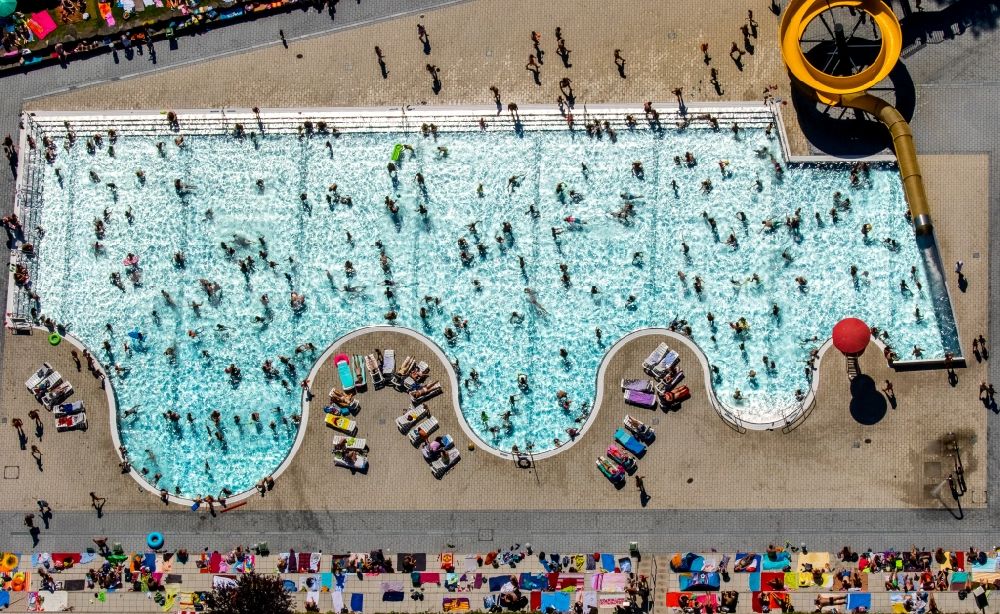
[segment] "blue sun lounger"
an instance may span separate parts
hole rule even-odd
[[[642,456],[646,450],[646,445],[635,438],[623,428],[618,428],[615,434],[615,440],[627,450],[637,456]]]

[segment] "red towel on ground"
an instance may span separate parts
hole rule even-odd
[[[690,599],[694,593],[686,592],[668,592],[666,595],[666,607],[680,607],[680,597],[686,595]]]
[[[210,557],[209,562],[209,573],[217,573],[220,571],[222,562],[222,555],[218,552],[213,552]]]
[[[81,560],[81,554],[77,552],[71,553],[51,553],[51,559],[55,565],[62,565],[64,561],[68,559],[72,561],[74,565],[79,564]]]
[[[297,561],[298,563],[297,567],[300,573],[302,573],[310,571],[310,567],[311,553],[307,552],[299,552]]]
[[[768,591],[783,590],[785,587],[784,583],[785,575],[783,572],[761,572],[761,591]]]
[[[787,600],[788,594],[784,592],[764,591],[766,593],[770,595],[769,604],[769,609],[773,612],[781,607],[777,598],[778,597]],[[759,613],[763,612],[761,605],[761,592],[755,591],[752,594],[752,608],[754,612]]]
[[[530,591],[529,608],[530,611],[536,611],[540,610],[541,606],[541,591]]]

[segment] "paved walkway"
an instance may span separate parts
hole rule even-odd
[[[196,548],[203,534],[223,531],[247,542],[262,534],[281,537],[291,544],[322,543],[341,548],[389,543],[425,548],[428,541],[449,541],[471,544],[481,540],[521,540],[527,534],[534,541],[584,548],[613,547],[634,536],[665,551],[701,543],[705,549],[758,541],[808,538],[837,548],[840,541],[867,541],[874,546],[904,546],[919,537],[961,543],[994,535],[992,515],[986,510],[971,510],[962,523],[953,522],[941,511],[846,510],[773,512],[731,508],[715,511],[660,510],[653,512],[478,512],[379,512],[346,518],[336,512],[236,512],[214,519],[204,513],[193,523],[189,512],[111,512],[99,522],[92,513],[57,511],[52,530],[43,534],[43,540],[68,541],[97,532],[112,532],[137,545],[150,526],[161,527]],[[927,47],[905,61],[921,101],[914,122],[921,153],[992,152],[996,144],[995,100],[1000,93],[992,78],[996,45],[995,23],[986,23],[952,41]],[[607,100],[637,100],[673,89],[675,79],[663,79],[665,60],[683,56],[697,66],[697,43],[703,34],[712,37],[712,49],[724,51],[742,17],[743,7],[727,5],[715,20],[701,18],[689,29],[671,31],[664,25],[642,43],[659,51],[638,53],[657,56],[656,68],[649,80],[660,88],[616,94],[622,84],[632,88],[632,77],[615,85],[614,79],[607,79]],[[0,81],[0,129],[13,133],[15,112],[22,99],[96,79],[123,77],[146,69],[145,59],[113,64],[103,57],[61,69],[54,67]],[[323,27],[314,14],[297,13],[225,29],[207,36],[182,40],[178,53],[160,52],[161,67],[273,41],[277,28],[283,27],[289,36]],[[608,76],[617,78],[607,53],[619,45],[604,24],[613,18],[605,4],[573,9],[573,18],[585,19],[594,35],[589,44],[602,45]],[[451,94],[454,74],[475,74],[481,64],[472,60],[492,57],[483,52],[438,62],[447,76],[443,96]],[[487,20],[503,39],[514,41],[530,52],[527,31],[542,28],[544,13],[557,8],[537,8],[539,25],[532,24],[507,34],[501,18]],[[530,90],[530,77],[511,50],[495,46],[494,56],[503,53],[519,88]],[[27,544],[17,511],[0,516],[15,541]],[[773,56],[763,64],[785,92],[787,77]],[[948,186],[942,186],[932,201],[947,203],[935,217],[939,224],[953,201]],[[764,28],[776,28],[765,2],[755,2],[755,13]],[[362,7],[388,13],[401,2],[366,0]],[[352,3],[342,3],[337,22],[360,21]],[[251,69],[240,69],[247,79],[233,87],[245,91],[260,89]],[[482,30],[463,27],[439,38],[461,38],[455,31],[482,37]],[[757,99],[766,78],[747,90],[746,98]],[[231,82],[227,75],[216,72],[203,84]],[[989,445],[989,463],[1000,462],[1000,446]],[[987,289],[981,272],[970,276],[974,288]],[[1000,476],[994,471],[987,482],[992,489],[1000,488]],[[991,157],[990,171],[1000,173],[1000,155]],[[422,76],[419,54],[410,59],[416,75]],[[687,14],[701,16],[703,12],[677,10],[663,19]],[[542,87],[551,88],[550,69],[544,68]],[[125,106],[122,98],[107,98],[105,106]],[[438,46],[438,26],[429,22],[432,40]],[[246,63],[260,69],[260,58],[250,54]],[[577,44],[567,26],[563,26],[571,49]],[[339,36],[328,40],[326,46],[341,49]],[[475,103],[489,95],[480,88],[475,88]],[[1000,334],[1000,324],[993,322],[988,338]],[[957,406],[981,412],[973,400]],[[984,258],[1000,235],[993,231],[989,249],[980,252]],[[406,40],[413,42],[413,23],[407,24]],[[991,267],[990,281],[1000,281],[997,267]],[[929,13],[940,6],[931,0],[924,0]],[[554,66],[559,60],[550,52],[545,65]],[[673,34],[683,40],[675,49],[669,42]],[[542,41],[551,43],[551,21]],[[990,193],[990,206],[979,211],[992,210],[996,192]],[[643,4],[638,13],[653,20]],[[379,94],[365,94],[360,101],[370,101]],[[351,88],[352,78],[337,81]],[[500,5],[479,0],[480,7]],[[993,378],[1000,378],[1000,369],[992,369]],[[990,216],[991,229],[996,230],[995,216]],[[501,84],[506,100],[508,84]],[[548,101],[552,93],[547,88],[544,100]],[[960,378],[975,380],[962,371]],[[10,194],[9,183],[0,187]],[[961,238],[953,243],[962,250]]]

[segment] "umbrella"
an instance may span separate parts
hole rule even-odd
[[[16,0],[0,0],[0,17],[6,17],[10,15],[15,12],[17,5]]]
[[[865,322],[857,318],[850,317],[843,319],[834,326],[832,336],[834,346],[845,355],[856,357],[862,355],[871,339],[871,330]]]

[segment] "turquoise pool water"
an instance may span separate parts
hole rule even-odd
[[[282,135],[240,140],[226,135],[187,136],[182,150],[173,144],[174,134],[118,137],[112,158],[103,146],[89,154],[82,134],[68,151],[57,137],[58,159],[44,168],[39,259],[35,282],[44,313],[69,326],[105,364],[125,369],[112,375],[120,406],[119,429],[135,465],[167,488],[191,495],[244,490],[280,465],[297,434],[298,385],[316,355],[294,349],[311,342],[321,351],[334,339],[358,327],[385,323],[385,312],[396,311],[395,324],[425,333],[460,365],[463,380],[475,368],[479,380],[462,387],[462,412],[483,440],[501,449],[533,443],[536,451],[548,450],[592,406],[597,368],[606,349],[628,331],[685,320],[718,372],[714,389],[721,400],[747,419],[767,420],[793,404],[796,389],[808,390],[806,360],[840,318],[851,314],[887,330],[904,359],[916,343],[927,357],[943,357],[951,325],[941,297],[931,292],[895,169],[874,167],[859,187],[852,187],[848,166],[791,167],[779,178],[761,148],[777,152],[778,142],[756,129],[734,134],[701,129],[660,134],[622,129],[614,140],[565,131],[513,133],[443,132],[435,140],[418,134],[354,133],[334,137]],[[385,167],[397,142],[412,144],[394,181]],[[386,297],[376,241],[381,241],[390,262],[393,298]],[[94,252],[94,221],[108,209],[103,252]],[[140,256],[141,281],[134,283],[122,261],[129,252]],[[624,204],[623,194],[634,197],[634,213],[627,222],[609,215]],[[444,337],[454,315],[469,322],[453,341]],[[832,221],[833,193],[839,191],[852,202]],[[781,223],[801,206],[801,228],[794,234]],[[288,301],[291,291],[306,295],[305,309],[294,313]],[[727,324],[743,317],[751,328],[740,337]],[[209,415],[219,410],[224,441],[217,439]],[[200,279],[219,284],[217,300],[208,299]],[[237,385],[222,371],[233,362],[243,371]],[[326,199],[331,183],[353,204]],[[253,255],[256,268],[242,274],[237,261]],[[270,358],[280,375],[267,378],[260,365]],[[471,258],[463,264],[458,239],[466,240]],[[568,412],[556,400],[560,389],[572,400]],[[383,205],[388,195],[400,206],[395,217]],[[674,164],[689,150],[697,165]],[[517,374],[528,375],[529,390],[518,389]],[[776,221],[775,232],[762,232],[762,219]],[[279,354],[292,357],[293,372],[278,362]],[[183,416],[176,424],[162,417],[170,409]],[[632,161],[642,161],[644,177],[633,175]],[[172,262],[176,251],[186,254],[183,269]],[[699,366],[685,364],[689,377],[701,377]],[[134,328],[146,336],[141,343],[126,336]],[[872,224],[871,241],[861,235],[862,223]],[[542,311],[530,304],[525,288],[531,288]],[[111,274],[120,273],[123,289],[111,285]],[[775,361],[775,369],[764,369],[763,355]],[[516,395],[508,425],[502,418]],[[716,163],[730,161],[725,178]],[[273,269],[258,256],[265,248]],[[175,178],[191,189],[175,190]],[[219,242],[236,249],[228,257]],[[344,274],[349,259],[357,273]],[[566,224],[569,215],[587,224]]]

